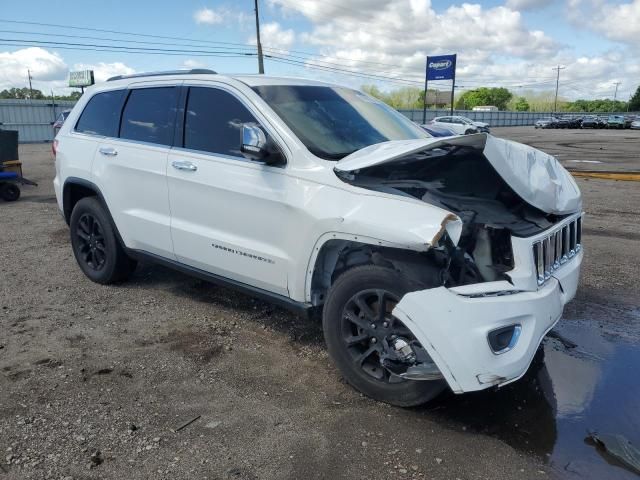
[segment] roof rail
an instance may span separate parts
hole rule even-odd
[[[183,70],[179,70],[163,71],[142,73],[138,73],[127,75],[119,75],[108,78],[107,81],[112,81],[131,78],[146,77],[154,76],[175,75],[200,74],[218,74],[214,71],[209,69],[195,68],[197,69]]]

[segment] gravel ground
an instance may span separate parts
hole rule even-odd
[[[541,458],[515,449],[495,437],[472,432],[459,419],[437,413],[447,402],[446,395],[427,408],[403,410],[368,400],[343,382],[326,355],[320,325],[240,294],[152,265],[141,265],[127,284],[104,287],[92,283],[78,270],[69,245],[67,226],[58,213],[52,190],[53,165],[47,145],[27,145],[20,148],[26,176],[41,184],[36,188],[25,187],[20,202],[0,204],[0,478],[15,479],[153,478],[270,479],[352,478],[507,479],[547,478],[562,475]],[[638,183],[581,179],[588,216],[585,238],[587,249],[582,288],[576,302],[634,304],[640,290],[637,270],[629,260],[630,253],[638,254]]]

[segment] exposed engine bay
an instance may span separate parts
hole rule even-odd
[[[414,151],[388,162],[383,162],[355,170],[345,171],[336,170],[336,174],[344,181],[356,186],[376,191],[415,198],[456,214],[463,222],[462,233],[456,246],[445,232],[431,251],[434,261],[445,269],[445,278],[442,284],[446,286],[454,286],[487,281],[510,280],[506,273],[514,267],[510,236],[528,237],[539,233],[551,227],[567,215],[545,212],[524,200],[503,178],[485,155],[484,142],[474,145],[464,144],[453,139],[449,143],[442,141],[430,148]]]

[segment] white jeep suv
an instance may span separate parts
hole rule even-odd
[[[56,173],[54,183],[58,205],[70,228],[72,248],[80,268],[93,281],[104,284],[125,280],[140,259],[155,261],[217,283],[231,286],[298,312],[321,312],[327,347],[339,370],[355,388],[374,398],[404,407],[426,402],[447,387],[459,394],[515,381],[525,373],[544,335],[554,326],[576,291],[581,260],[581,195],[572,178],[554,158],[529,147],[482,134],[436,139],[395,111],[359,91],[313,81],[259,76],[222,76],[210,71],[187,71],[117,77],[87,90],[70,114],[55,141]]]

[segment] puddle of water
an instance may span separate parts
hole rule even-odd
[[[636,335],[620,335],[620,330],[625,328],[637,331],[640,309],[629,313],[629,323],[621,316],[611,325],[601,324],[595,319],[562,320],[554,330],[578,345],[574,348],[567,348],[557,339],[547,337],[526,375],[518,381],[495,391],[484,391],[445,399],[438,405],[432,406],[428,413],[460,427],[497,437],[519,450],[542,458],[562,478],[638,480],[639,476],[627,470],[614,459],[600,452],[586,440],[588,431],[622,434],[640,449],[640,344]]]

